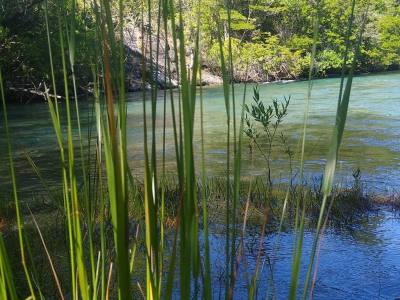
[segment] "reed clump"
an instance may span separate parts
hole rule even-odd
[[[124,25],[127,1],[91,0],[90,5],[92,27],[87,29],[94,41],[89,59],[92,73],[94,129],[87,138],[90,147],[86,148],[85,134],[82,129],[77,81],[77,7],[82,1],[61,0],[54,3],[58,32],[50,32],[48,24],[48,4],[44,3],[49,59],[51,63],[45,95],[57,145],[60,177],[59,196],[49,195],[54,201],[56,215],[62,216],[55,227],[38,216],[39,207],[28,201],[21,203],[15,167],[12,134],[9,130],[3,81],[0,72],[0,86],[12,188],[12,207],[8,213],[15,214],[16,233],[0,231],[0,295],[5,299],[58,297],[62,299],[130,299],[138,296],[148,299],[196,298],[213,299],[212,267],[210,263],[209,226],[212,222],[222,224],[225,238],[223,281],[225,299],[234,299],[235,286],[243,253],[243,242],[248,222],[256,222],[260,227],[262,241],[268,224],[273,224],[279,236],[288,220],[296,234],[289,299],[295,299],[299,289],[299,267],[302,255],[304,228],[309,219],[315,220],[316,229],[303,290],[303,299],[308,298],[310,281],[321,231],[332,215],[350,222],[347,212],[350,206],[356,212],[368,209],[368,200],[357,185],[349,190],[334,190],[334,177],[349,104],[353,76],[362,41],[362,29],[357,32],[353,30],[355,0],[351,4],[352,13],[349,21],[335,123],[332,133],[324,176],[318,191],[307,187],[304,181],[304,152],[319,24],[319,0],[312,13],[314,24],[308,88],[300,153],[300,180],[298,185],[291,183],[277,188],[271,177],[271,155],[280,125],[286,115],[290,99],[274,100],[271,106],[264,106],[256,88],[253,92],[254,106],[246,106],[247,91],[245,86],[240,106],[236,100],[232,51],[232,23],[234,3],[228,1],[218,7],[225,13],[213,15],[217,23],[220,65],[223,81],[226,128],[226,175],[222,178],[208,178],[205,160],[202,88],[197,86],[201,71],[202,36],[200,30],[202,2],[194,3],[197,12],[193,24],[187,25],[183,20],[184,6],[183,1],[165,0],[141,2],[136,6],[141,32],[141,51],[144,57],[141,66],[143,107],[143,171],[139,177],[132,173],[128,163],[128,116],[126,99]],[[266,157],[267,178],[243,180],[242,159],[246,133]],[[171,51],[164,57],[169,82],[173,65],[179,84],[175,93],[164,93],[162,105],[158,100],[160,93],[157,82],[161,46]],[[173,128],[175,171],[169,180],[165,166],[166,105],[171,107]],[[248,293],[250,300],[256,296],[261,254],[259,250],[255,271],[249,280]],[[249,116],[262,125],[268,141],[266,150],[259,145]],[[201,156],[195,156],[194,128],[197,121],[201,125]],[[161,110],[163,121],[163,143],[158,140],[157,115]],[[62,83],[65,106],[60,106],[57,93],[59,79]],[[57,56],[60,60],[61,79],[57,78],[53,61]],[[292,157],[294,150],[284,147],[286,156]],[[10,257],[12,247],[18,248],[18,256]],[[40,178],[40,172],[31,160],[32,167]],[[161,33],[171,38],[160,41]],[[280,141],[285,145],[285,136],[281,135]],[[188,58],[187,54],[189,47],[193,54]],[[56,35],[57,45],[50,39]],[[200,108],[200,120],[195,116]],[[146,82],[150,82],[150,88],[146,89]],[[159,166],[160,155],[163,165]],[[188,34],[195,38],[187,39]]]

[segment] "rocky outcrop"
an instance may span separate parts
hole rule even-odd
[[[172,88],[177,87],[177,82],[174,78],[170,78],[167,74],[166,69],[163,65],[154,60],[152,61],[143,56],[140,52],[127,46],[126,47],[126,56],[127,54],[125,71],[126,73],[126,85],[127,91],[131,92],[140,90],[144,87],[146,88],[150,88],[151,82],[155,82],[160,89]],[[146,67],[145,66],[146,73],[142,75],[143,66],[143,62],[145,63]],[[144,84],[142,83],[144,78]]]
[[[221,77],[211,73],[207,68],[203,68],[202,71],[202,79],[200,84],[203,85],[218,85],[223,83],[223,79]]]
[[[159,41],[154,38],[152,41],[152,59],[150,59],[149,48],[150,48],[148,43],[142,48],[142,32],[136,27],[132,26],[126,28],[124,40],[126,48],[127,59],[126,66],[126,86],[128,91],[137,91],[143,89],[143,78],[145,79],[144,84],[144,88],[150,88],[151,82],[155,82],[159,89],[174,88],[178,86],[178,81],[176,69],[176,64],[173,50],[169,49],[165,49],[165,43],[166,37],[161,34]],[[222,78],[213,74],[203,65],[202,72],[202,80],[197,83],[200,85],[209,85],[222,84]],[[187,54],[187,67],[190,73],[193,52]],[[170,72],[167,72],[167,65],[166,67],[167,56],[170,60]],[[146,74],[142,74],[143,62],[146,64]],[[145,49],[146,55],[143,56],[142,49]],[[152,75],[150,70],[153,70]],[[169,41],[171,45],[173,43]],[[171,79],[169,76],[171,73]]]
[[[127,61],[126,64],[126,86],[128,91],[132,92],[140,90],[143,88],[143,78],[145,78],[144,87],[149,89],[151,85],[151,81],[154,81],[160,89],[175,88],[178,86],[178,82],[174,68],[171,73],[171,77],[170,79],[164,65],[153,60],[153,64],[151,67],[151,61],[143,56],[139,51],[130,48],[126,46]],[[202,68],[202,80],[197,83],[200,85],[217,85],[223,83],[222,78],[211,73],[207,68]],[[142,64],[144,60],[146,67],[146,74],[142,75]],[[151,77],[151,69],[154,71],[153,75]]]
[[[178,86],[177,79],[174,75],[175,75],[174,69],[171,70],[171,79],[168,75],[167,69],[165,65],[166,57],[171,54],[165,50],[165,37],[161,36],[159,42],[154,38],[152,41],[152,54],[150,59],[149,47],[150,48],[148,43],[142,47],[142,40],[146,41],[148,38],[142,39],[142,33],[138,26],[134,26],[134,24],[129,24],[125,29],[125,34],[124,39],[126,54],[126,86],[128,91],[134,91],[141,90],[143,87],[150,88],[152,82],[156,84],[159,89],[174,88]],[[145,63],[145,74],[142,74],[143,67],[143,63]],[[142,49],[145,49],[145,54],[142,53]],[[158,44],[158,52],[157,49],[157,42]]]

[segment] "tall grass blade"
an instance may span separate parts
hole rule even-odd
[[[315,7],[316,11],[313,23],[313,41],[312,50],[310,58],[310,65],[308,77],[308,85],[306,103],[304,114],[303,127],[303,131],[301,143],[300,172],[301,195],[297,197],[296,202],[295,229],[295,245],[293,255],[291,281],[289,295],[289,299],[295,299],[298,286],[298,279],[300,268],[301,259],[303,247],[303,240],[306,203],[306,198],[303,191],[304,179],[304,171],[305,149],[307,130],[308,120],[310,107],[314,68],[319,30],[319,3],[317,3]],[[303,207],[300,214],[300,197],[303,197]],[[282,218],[285,216],[282,213]],[[281,226],[283,221],[281,220]]]
[[[230,132],[231,122],[229,86],[230,79],[228,73],[226,66],[224,50],[222,36],[222,25],[219,19],[219,16],[217,16],[217,23],[218,33],[217,35],[219,47],[220,64],[222,73],[223,81],[223,87],[225,106],[227,121],[227,125],[226,164],[226,230],[225,253],[225,257],[226,262],[225,264],[226,280],[225,293],[227,297],[228,295],[230,283],[230,221],[231,223],[230,216],[231,213],[230,208],[230,166]]]
[[[20,250],[21,262],[29,289],[31,298],[36,299],[35,293],[33,288],[31,276],[28,270],[27,263],[27,259],[25,251],[24,239],[23,226],[23,222],[20,210],[20,203],[17,190],[17,186],[16,175],[14,165],[12,145],[10,133],[8,125],[8,120],[6,103],[5,94],[3,83],[3,79],[1,69],[0,71],[0,90],[2,102],[4,125],[6,136],[8,155],[8,160],[12,185],[13,196],[15,208],[17,224],[19,246]]]
[[[201,191],[202,199],[203,236],[204,242],[204,277],[203,281],[204,299],[208,300],[212,300],[212,288],[211,277],[210,254],[209,240],[208,221],[207,201],[206,188],[206,176],[205,159],[204,136],[204,115],[203,90],[201,84],[199,89],[200,93],[200,115],[201,137],[201,163],[202,185],[202,193]],[[200,68],[199,77],[200,83],[202,80],[202,74]]]
[[[314,262],[319,239],[319,236],[324,217],[325,209],[328,198],[331,194],[333,183],[337,160],[346,122],[347,115],[350,98],[351,90],[355,67],[360,53],[360,51],[364,29],[366,16],[368,12],[368,4],[363,14],[362,26],[359,31],[355,47],[355,51],[351,67],[347,79],[343,94],[338,105],[335,125],[333,129],[330,146],[328,152],[324,175],[322,184],[323,198],[321,205],[320,212],[316,229],[316,234],[313,243],[303,292],[303,299],[307,298],[309,284]],[[350,21],[352,23],[352,16]]]
[[[104,142],[104,154],[107,176],[108,193],[110,202],[111,220],[113,225],[114,241],[116,252],[116,260],[118,287],[118,298],[122,300],[130,297],[130,271],[129,248],[128,225],[128,211],[127,178],[128,170],[126,156],[126,112],[124,78],[124,71],[122,67],[125,58],[123,44],[122,29],[120,31],[120,42],[117,47],[114,30],[110,5],[109,1],[102,1],[100,18],[99,22],[101,26],[102,58],[103,64],[106,105],[107,107],[107,119],[103,122],[102,131],[102,135]],[[117,10],[121,27],[123,28],[123,22],[121,19],[123,15],[124,7],[123,1],[119,1]],[[117,109],[114,108],[114,95],[118,93]]]
[[[9,262],[9,258],[6,250],[3,235],[4,234],[0,233],[0,295],[2,299],[7,299],[14,300],[18,299],[14,280],[11,267]]]
[[[64,298],[60,282],[52,260],[48,249],[46,245],[45,241],[39,226],[32,212],[28,205],[28,208],[35,226],[37,230],[44,249],[51,268],[52,273],[56,284],[57,290],[59,293],[60,299],[64,300]]]

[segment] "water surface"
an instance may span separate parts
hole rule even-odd
[[[372,213],[359,227],[340,229],[328,229],[323,237],[318,265],[318,274],[315,284],[315,299],[394,299],[400,296],[400,220],[394,213],[383,210],[376,214]],[[351,184],[353,170],[360,168],[363,181],[367,189],[377,193],[390,193],[397,189],[400,179],[399,165],[400,139],[400,72],[356,77],[354,81],[346,128],[341,149],[336,180],[340,184]],[[57,188],[60,181],[60,167],[59,156],[47,104],[38,103],[27,105],[9,105],[9,119],[13,141],[18,188],[26,200],[42,191],[43,187],[26,160],[26,154],[30,155],[40,170],[44,180],[53,188]],[[263,262],[275,261],[273,284],[268,285],[271,293],[274,289],[278,300],[287,298],[290,281],[293,234],[289,229],[278,238],[275,232],[261,238],[259,226],[250,226],[244,241],[244,254],[237,280],[235,294],[237,299],[247,298],[247,276],[251,279],[256,263],[256,259],[261,239],[261,258]],[[311,184],[318,182],[323,170],[336,110],[339,79],[314,80],[307,137],[305,170],[307,181]],[[226,119],[225,106],[221,87],[209,87],[204,89],[204,116],[206,163],[208,176],[224,175],[226,164]],[[260,96],[266,103],[274,98],[291,97],[288,115],[284,122],[282,129],[294,151],[298,153],[298,146],[301,135],[307,87],[307,82],[282,83],[260,85]],[[129,94],[127,123],[129,163],[135,175],[140,176],[143,171],[143,121],[141,93]],[[213,293],[216,299],[224,285],[220,280],[224,265],[225,232],[216,224],[212,224],[210,230],[210,242],[214,287]],[[0,122],[0,197],[9,197],[10,193],[4,125]],[[168,101],[166,109],[165,128],[166,138],[165,142],[166,168],[170,174],[174,171],[175,165],[171,109]],[[275,182],[288,180],[289,162],[277,145],[273,155],[272,174]],[[253,165],[250,161],[245,138],[242,176],[265,175],[267,165],[260,155],[256,155]],[[157,104],[157,146],[158,162],[162,161],[163,145],[163,93],[161,90]],[[93,135],[92,106],[83,100],[80,106],[84,136]],[[303,283],[314,232],[309,229],[305,234],[303,258],[300,275],[300,286]],[[270,277],[269,266],[266,262],[260,272],[258,296],[263,300]],[[201,144],[199,121],[199,109],[197,105],[194,145],[199,164]],[[240,113],[244,85],[236,85],[236,104],[238,117]],[[252,85],[248,87],[247,104],[251,101]],[[298,154],[293,161],[294,174],[298,166]],[[65,106],[60,103],[60,109],[65,113]]]
[[[400,222],[399,216],[387,210],[383,210],[371,214],[357,225],[341,228],[328,228],[322,236],[319,256],[316,261],[317,271],[314,287],[314,299],[389,299],[394,300],[400,297]],[[294,239],[292,231],[283,232],[279,237],[276,233],[271,233],[261,237],[260,226],[254,226],[248,230],[244,239],[244,252],[238,272],[235,291],[235,299],[246,299],[248,294],[248,283],[254,272],[259,251],[261,251],[257,299],[265,299],[266,295],[275,295],[277,299],[288,299],[291,276],[292,258]],[[225,241],[225,233],[217,226],[211,226],[209,239],[210,243],[211,263],[214,286],[213,292],[215,299],[219,299],[220,292],[224,295],[223,271],[225,266],[225,257],[224,253]],[[298,297],[300,299],[306,274],[314,235],[313,231],[307,230],[304,237],[304,244],[300,270]],[[271,277],[271,269],[273,269],[273,277]]]
[[[399,163],[400,141],[400,72],[356,77],[354,80],[346,128],[341,148],[337,174],[337,183],[351,184],[353,171],[360,167],[363,180],[368,189],[380,193],[389,193],[396,189],[400,180]],[[25,153],[29,153],[40,169],[45,180],[52,184],[59,182],[60,167],[55,137],[46,102],[27,105],[9,105],[9,119],[13,140],[19,187],[28,193],[40,189],[41,185],[25,158]],[[313,86],[307,137],[305,160],[306,177],[309,183],[317,182],[322,174],[335,116],[339,83],[339,78],[315,80]],[[208,175],[224,175],[226,168],[226,115],[222,87],[204,87],[204,117],[206,164]],[[280,130],[288,137],[290,147],[296,153],[293,165],[295,175],[298,165],[299,142],[302,132],[307,89],[308,82],[260,84],[261,99],[267,103],[276,98],[291,97],[288,114]],[[129,162],[135,174],[141,175],[143,171],[143,122],[142,93],[133,93],[128,95],[128,150]],[[166,110],[166,134],[165,149],[167,170],[175,171],[175,155],[170,104],[168,100]],[[255,162],[251,164],[247,147],[248,141],[245,137],[244,143],[242,175],[266,175],[266,161],[255,151]],[[281,152],[278,140],[273,156],[272,173],[275,181],[283,181],[288,178],[289,166],[287,156]],[[157,149],[158,159],[161,164],[163,150],[164,92],[160,90],[157,105]],[[92,106],[81,99],[80,111],[85,138],[93,129],[91,118],[93,111]],[[4,136],[3,123],[1,123],[0,145],[1,157],[0,178],[3,183],[7,181],[6,147]],[[194,145],[199,164],[201,146],[199,104],[196,110]],[[236,85],[236,101],[237,115],[239,118],[243,96],[243,85]],[[253,86],[248,85],[246,103],[251,102]],[[0,184],[0,190],[8,190],[5,184]],[[61,110],[65,112],[65,107],[61,104]]]

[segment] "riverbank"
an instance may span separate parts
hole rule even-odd
[[[305,209],[305,216],[312,225],[317,221],[323,196],[318,183],[311,186],[301,185],[276,184],[269,186],[266,176],[257,176],[250,179],[242,179],[240,184],[238,209],[239,213],[235,222],[239,224],[245,220],[254,223],[260,222],[266,218],[271,225],[280,223],[283,211],[285,223],[293,225],[296,212],[296,208],[298,204]],[[353,223],[366,214],[381,208],[385,208],[395,211],[400,210],[400,194],[381,195],[376,193],[371,193],[364,189],[363,183],[356,179],[351,186],[344,188],[336,186],[329,200],[331,204],[328,215],[331,225],[340,226]],[[209,177],[203,185],[199,177],[197,181],[197,193],[200,199],[204,196],[207,200],[207,206],[210,222],[217,223],[223,223],[226,209],[226,177]],[[27,217],[33,214],[56,214],[62,217],[63,209],[62,191],[45,189],[41,192],[36,191],[34,196],[23,195],[21,203],[21,213]],[[175,176],[162,179],[158,184],[158,197],[164,199],[165,211],[165,225],[170,228],[175,226],[179,208],[179,186]],[[144,186],[139,180],[135,179],[129,187],[131,192],[128,202],[129,217],[132,222],[140,222],[144,217],[144,212],[141,204],[144,198]],[[15,209],[13,202],[2,199],[0,209],[0,230],[5,231],[13,228]],[[200,212],[202,204],[200,200],[198,206]]]
[[[8,81],[5,86],[6,90],[6,100],[13,103],[26,104],[46,101],[45,86],[49,86],[41,82],[26,84],[14,84]],[[151,90],[151,84],[147,81],[143,82],[142,75],[140,71],[140,54],[136,52],[132,52],[131,56],[137,57],[132,61],[136,61],[136,65],[127,64],[126,88],[126,92],[138,92],[143,90],[143,86],[147,90]],[[208,68],[202,69],[202,80],[198,82],[198,86],[218,86],[223,84],[223,78],[218,74],[214,73]],[[171,82],[165,74],[163,66],[159,66],[159,74],[156,78],[156,84],[159,90],[172,89],[178,88],[178,83],[177,78],[171,78]],[[234,81],[235,84],[248,83],[264,85],[273,83],[280,84],[284,84],[294,82],[308,81],[308,77],[290,78],[267,81],[259,81],[254,78],[248,77],[247,81]],[[81,82],[78,88],[78,99],[85,99],[93,95],[92,82]],[[355,76],[365,76],[395,73],[400,72],[398,68],[393,70],[387,71],[355,72]],[[333,78],[340,78],[340,73],[330,73],[323,76],[322,75],[314,77],[313,80]],[[57,97],[61,102],[66,98],[58,93]],[[70,91],[70,99],[75,99],[72,95],[74,91]],[[55,95],[50,94],[53,98]]]

